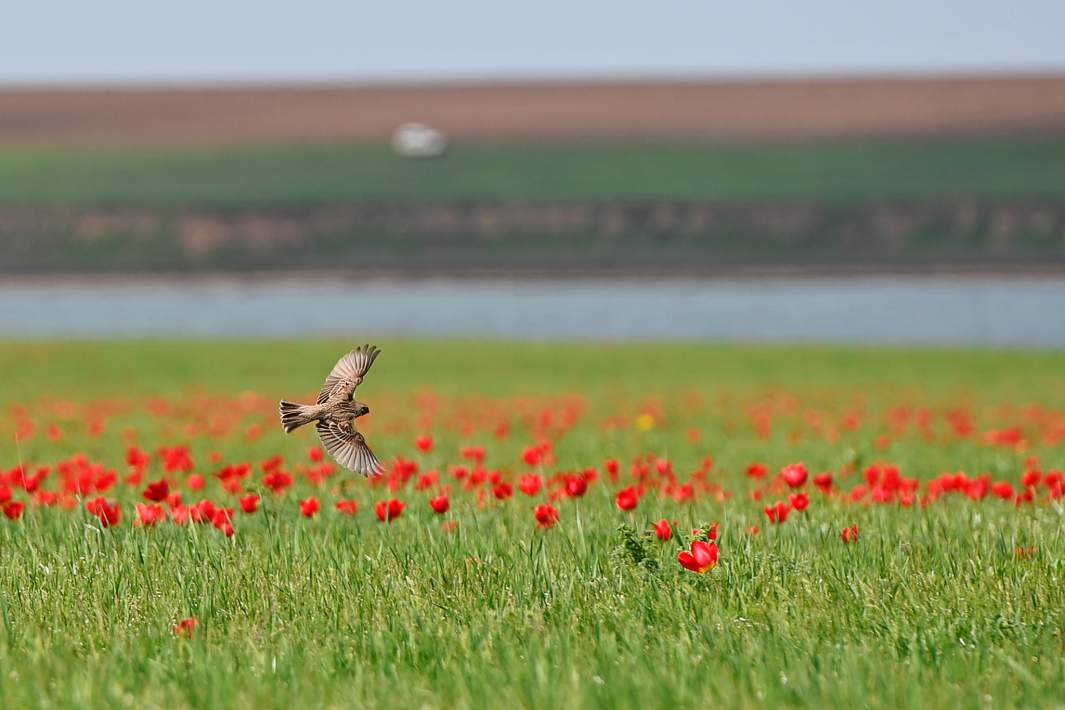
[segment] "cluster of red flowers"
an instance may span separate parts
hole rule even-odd
[[[251,395],[229,401],[205,400],[212,407],[180,406],[159,399],[148,402],[149,414],[164,422],[169,439],[197,442],[197,451],[184,442],[142,449],[135,429],[122,432],[128,443],[118,465],[76,453],[56,462],[21,463],[0,472],[0,511],[10,521],[20,521],[35,507],[85,512],[104,529],[126,524],[144,531],[164,524],[209,526],[228,538],[237,532],[242,516],[255,516],[264,506],[287,507],[309,521],[324,515],[357,516],[359,500],[341,495],[352,479],[313,445],[295,462],[277,454],[260,461],[226,462],[221,454],[209,451],[210,443],[236,432],[248,440],[258,439],[274,415],[272,404]],[[653,455],[640,455],[627,461],[615,456],[583,467],[559,468],[556,446],[585,413],[584,403],[577,398],[565,398],[539,409],[525,402],[512,402],[510,411],[489,405],[460,412],[450,428],[465,438],[487,430],[498,440],[513,437],[519,423],[532,442],[509,450],[518,452],[500,460],[488,445],[463,444],[449,466],[434,435],[412,435],[410,445],[388,463],[385,475],[367,481],[372,514],[381,524],[398,520],[408,508],[441,517],[445,530],[453,530],[466,507],[487,508],[521,503],[534,526],[547,530],[567,519],[566,508],[591,493],[610,501],[630,519],[660,500],[685,504],[699,499],[724,503],[735,499],[723,483],[730,478],[710,456],[690,463]],[[929,479],[907,476],[891,462],[813,472],[801,461],[772,466],[760,461],[745,465],[753,516],[764,514],[770,526],[780,526],[827,501],[840,505],[929,506],[948,496],[1007,501],[1018,506],[1056,501],[1065,495],[1065,474],[1026,454],[1034,441],[1051,447],[1065,440],[1065,418],[1043,409],[1012,412],[1012,423],[979,433],[973,413],[953,408],[940,418],[928,410],[899,407],[888,412],[877,445],[912,433],[927,439],[967,439],[981,446],[1012,448],[1023,463],[1015,480],[952,471]],[[848,412],[840,421],[818,412],[801,412],[802,435],[831,439],[870,424],[864,412]],[[753,407],[748,415],[758,436],[769,436],[777,422],[797,415],[795,402],[782,397]],[[685,569],[706,573],[717,563],[719,552],[715,536],[696,536],[677,559]],[[634,420],[607,419],[604,428],[633,427],[639,432],[653,428],[667,417],[663,407],[648,405]],[[119,404],[91,406],[90,436],[102,436],[110,419],[124,410]],[[14,408],[14,423],[21,442],[32,438],[38,430],[26,408]],[[676,524],[662,519],[652,527],[660,540],[676,539]],[[43,427],[53,449],[74,425]],[[242,429],[243,417],[267,409],[271,419]],[[858,525],[850,525],[839,533],[844,543],[857,542]],[[423,413],[437,410],[438,402],[420,402]],[[688,431],[689,441],[702,442],[699,430]],[[418,428],[426,432],[434,429],[430,416]],[[187,413],[213,411],[208,418]],[[303,491],[298,499],[289,490]]]

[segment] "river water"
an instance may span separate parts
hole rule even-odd
[[[955,344],[1065,347],[1065,278],[906,277],[817,279],[554,281],[347,281],[334,279],[103,281],[0,281],[0,335],[10,337],[205,336],[270,336],[333,335],[360,340],[374,336],[463,336],[514,339],[569,340],[695,340]]]

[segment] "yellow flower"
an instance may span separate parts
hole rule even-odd
[[[648,431],[654,427],[655,419],[650,413],[643,413],[636,417],[635,422],[636,427],[641,431]]]

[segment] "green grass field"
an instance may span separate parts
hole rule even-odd
[[[928,496],[929,481],[948,471],[1020,484],[1026,469],[1065,469],[1065,373],[1060,352],[669,345],[526,345],[449,341],[390,341],[358,395],[371,406],[366,436],[382,459],[402,458],[440,473],[439,483],[417,491],[414,478],[394,490],[339,472],[316,487],[307,475],[313,431],[284,437],[276,423],[276,399],[310,397],[347,342],[132,341],[0,344],[0,471],[56,464],[79,453],[118,474],[118,483],[99,494],[122,503],[122,521],[105,529],[73,493],[73,507],[37,505],[32,494],[14,486],[13,499],[28,503],[21,520],[0,519],[0,695],[6,707],[820,707],[1061,707],[1065,685],[1065,529],[1061,500],[1038,483],[1031,503],[946,493],[923,502],[850,500],[870,464],[893,463]],[[259,513],[235,515],[230,539],[207,524],[133,526],[144,484],[166,476],[188,503],[200,498],[237,505],[212,474],[238,461],[253,464],[242,488],[263,495]],[[557,497],[558,525],[541,530],[531,513],[547,491],[497,500],[488,483],[468,490],[450,471],[474,465],[458,452],[471,444],[486,447],[485,466],[510,481],[537,470],[552,491],[554,473],[598,470],[584,497]],[[798,460],[835,476],[830,496],[808,484],[809,508],[771,526],[762,505],[789,497],[775,471]],[[644,455],[670,464],[679,481],[696,483],[694,499],[679,502],[653,471],[636,509],[623,513],[613,498]],[[681,568],[676,558],[692,527],[719,521],[720,563],[702,576]],[[164,472],[157,451],[183,443],[208,483],[202,491],[189,490],[188,471]],[[259,463],[280,454],[296,481],[282,496],[265,489]],[[675,522],[679,541],[637,535],[626,547],[617,529],[626,523],[641,533],[662,517]],[[126,449],[133,442],[153,457],[142,482],[127,486]],[[395,496],[408,504],[399,520],[378,523],[374,503]],[[522,450],[546,438],[553,443],[554,463],[528,465]],[[426,502],[450,485],[451,511],[438,516]],[[349,518],[333,508],[338,497],[357,500],[360,510]],[[315,518],[301,516],[299,502],[312,495],[322,502]],[[189,638],[176,635],[172,626],[188,616],[199,621]],[[603,464],[611,456],[622,462],[619,482],[610,483]],[[757,481],[744,473],[752,462],[766,463],[770,475]],[[40,488],[61,492],[62,475],[54,469]],[[845,545],[839,531],[859,524],[860,540]],[[418,435],[435,437],[431,453],[414,447]]]
[[[863,141],[795,145],[627,144],[457,144],[445,158],[434,161],[401,160],[384,147],[350,145],[182,150],[173,149],[79,150],[8,149],[0,153],[0,203],[36,204],[40,203],[109,204],[154,206],[305,205],[353,200],[558,199],[649,198],[759,200],[816,198],[821,200],[902,197],[1060,195],[1065,181],[1065,137]]]

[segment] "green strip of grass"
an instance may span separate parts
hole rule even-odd
[[[671,198],[680,199],[733,199],[915,197],[947,195],[1012,196],[1034,194],[1061,194],[1065,181],[1065,138],[1034,139],[911,140],[795,145],[719,146],[700,144],[455,144],[446,158],[430,161],[402,160],[385,148],[349,145],[178,150],[46,150],[10,149],[0,152],[0,203],[139,204],[149,206],[182,205],[298,205],[347,200],[446,200],[472,198],[527,199]]]

